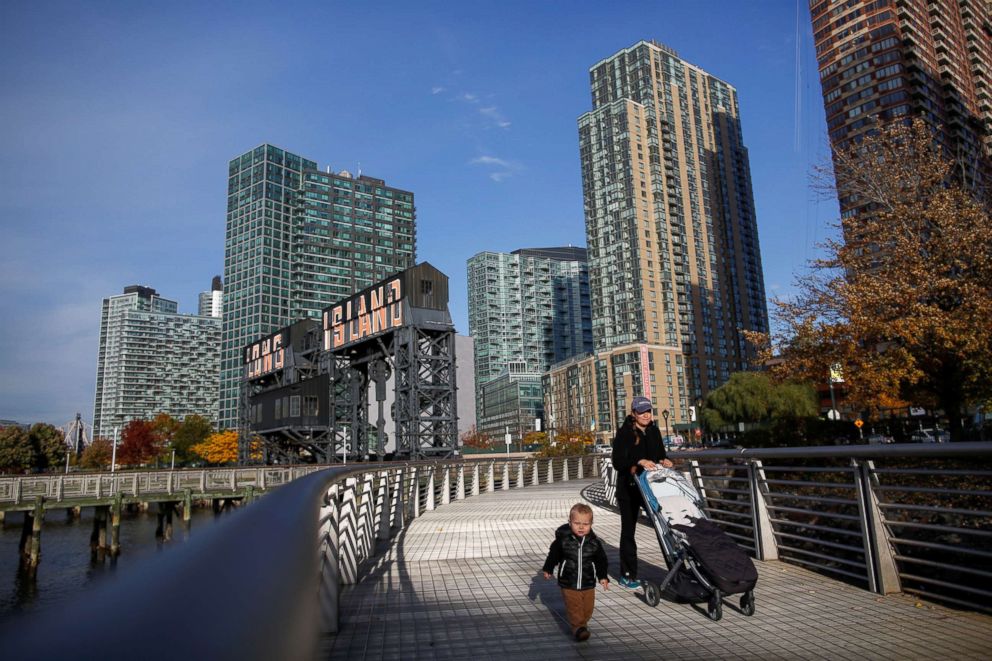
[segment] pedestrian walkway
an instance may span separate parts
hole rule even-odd
[[[626,591],[615,584],[620,517],[604,501],[601,481],[580,480],[493,493],[451,503],[420,517],[396,538],[375,567],[358,585],[345,587],[341,599],[340,633],[322,640],[322,657],[334,659],[531,659],[553,661],[564,659],[985,659],[992,658],[992,617],[947,609],[898,594],[883,597],[785,563],[757,562],[756,615],[747,618],[736,609],[737,597],[727,598],[722,621],[711,622],[700,608],[663,601],[654,609],[644,602],[641,591]],[[594,530],[608,545],[613,584],[607,593],[599,589],[589,642],[577,643],[568,635],[560,593],[554,581],[545,581],[539,573],[555,528],[566,521],[570,506],[581,500],[594,506]],[[664,563],[652,528],[644,524],[637,532],[642,577],[661,579]]]

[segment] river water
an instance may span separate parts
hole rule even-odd
[[[33,581],[21,568],[18,549],[24,515],[20,512],[8,512],[0,533],[0,622],[61,603],[83,591],[88,587],[127,572],[146,558],[159,552],[167,553],[182,546],[187,539],[215,521],[216,517],[210,508],[192,510],[190,532],[185,531],[180,515],[173,515],[173,540],[159,544],[155,535],[158,524],[157,509],[154,505],[148,512],[124,512],[121,517],[120,536],[121,554],[115,559],[93,559],[90,548],[90,540],[93,524],[93,508],[83,508],[80,517],[70,518],[64,509],[54,509],[46,512],[41,538],[41,560]]]

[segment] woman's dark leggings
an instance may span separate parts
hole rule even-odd
[[[617,487],[617,499],[621,520],[621,529],[619,550],[620,564],[620,576],[635,580],[638,576],[637,548],[635,534],[640,509],[643,505],[643,501],[639,491],[632,487]]]

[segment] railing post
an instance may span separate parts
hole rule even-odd
[[[464,500],[466,496],[465,487],[465,470],[464,465],[459,465],[457,471],[456,500]]]
[[[690,460],[690,477],[693,484],[700,496],[705,507],[708,507],[708,501],[706,489],[703,483],[703,478],[700,465],[698,460]]]
[[[612,465],[613,464],[605,464],[605,470],[602,476],[604,484],[604,489],[607,502],[611,504],[616,504],[615,495],[616,497],[616,472]]]
[[[442,488],[441,501],[441,505],[446,505],[450,503],[450,494],[451,490],[450,479],[450,466],[445,465],[443,469]]]
[[[549,458],[548,463],[548,470],[547,481],[546,483],[550,484],[554,482],[554,460]]]
[[[491,493],[494,492],[494,474],[495,476],[494,466],[495,462],[490,460],[488,468],[487,492]]]
[[[539,462],[536,460],[531,461],[532,473],[531,482],[532,486],[536,486],[540,484],[539,475]]]
[[[562,481],[569,481],[569,461],[567,457],[562,460],[563,467],[562,476]]]
[[[341,502],[338,521],[339,542],[340,580],[341,584],[354,584],[357,580],[357,558],[356,545],[357,541],[356,526],[356,491],[358,482],[356,478],[347,478],[345,481],[343,498]]]
[[[420,494],[420,472],[418,467],[413,467],[411,480],[413,511],[411,519],[418,517],[420,513],[420,507],[421,503]]]
[[[855,473],[861,526],[869,585],[871,591],[881,594],[888,594],[901,591],[901,583],[896,562],[874,486],[877,482],[873,462],[869,460],[862,462],[852,459]]]
[[[378,502],[377,507],[379,514],[379,522],[377,534],[377,539],[381,541],[389,539],[391,527],[390,522],[392,509],[391,504],[389,476],[388,470],[383,470],[379,476]]]
[[[581,480],[584,479],[584,457],[579,457],[577,461],[578,461],[577,479]]]
[[[392,506],[393,511],[391,525],[393,530],[402,529],[405,525],[405,496],[404,477],[407,471],[405,467],[396,470],[394,478],[395,482],[393,489]]]
[[[376,505],[373,490],[374,473],[368,471],[362,475],[362,488],[359,501],[359,537],[361,542],[357,547],[359,553],[356,557],[357,561],[356,566],[370,556],[374,545],[373,539],[374,531],[374,521]]]
[[[60,475],[57,479],[56,492],[56,502],[61,502],[63,499],[64,486],[63,481],[64,476]]]
[[[258,468],[259,477],[258,479],[259,483],[259,487],[262,491],[266,489],[266,469],[262,468]]]
[[[429,467],[429,473],[427,493],[427,501],[425,511],[433,511],[435,508],[435,480],[436,464]]]
[[[509,468],[509,463],[504,461],[503,468],[503,473],[501,489],[505,491],[510,489]]]
[[[517,464],[517,484],[518,488],[523,488],[525,485],[525,477],[524,462],[520,460]]]
[[[478,496],[480,491],[479,487],[480,477],[480,468],[478,462],[475,462],[473,469],[473,480],[471,494],[473,496]]]
[[[767,489],[764,471],[760,460],[753,459],[748,462],[747,467],[752,514],[752,519],[755,550],[755,555],[758,560],[778,560],[777,544],[770,518],[765,495]]]
[[[319,618],[320,616],[319,630],[321,634],[332,634],[338,632],[340,586],[341,579],[339,562],[340,558],[339,545],[339,519],[338,496],[339,486],[336,484],[331,486],[325,494],[323,505],[320,509],[319,548],[321,563],[318,596]]]

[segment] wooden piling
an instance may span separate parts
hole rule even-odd
[[[102,554],[106,552],[107,548],[107,522],[109,510],[109,506],[95,506],[94,513],[93,529],[90,542],[91,550],[94,554]]]
[[[44,496],[36,496],[35,503],[32,515],[31,528],[31,535],[26,560],[27,569],[33,574],[36,570],[40,562],[41,554],[41,534],[44,517]]]
[[[191,527],[192,496],[192,493],[190,489],[185,489],[183,497],[183,508],[182,517],[184,530],[188,533]]]
[[[110,553],[112,558],[118,556],[120,552],[120,532],[122,505],[122,496],[118,493],[115,497],[110,511],[111,527],[111,534]]]

